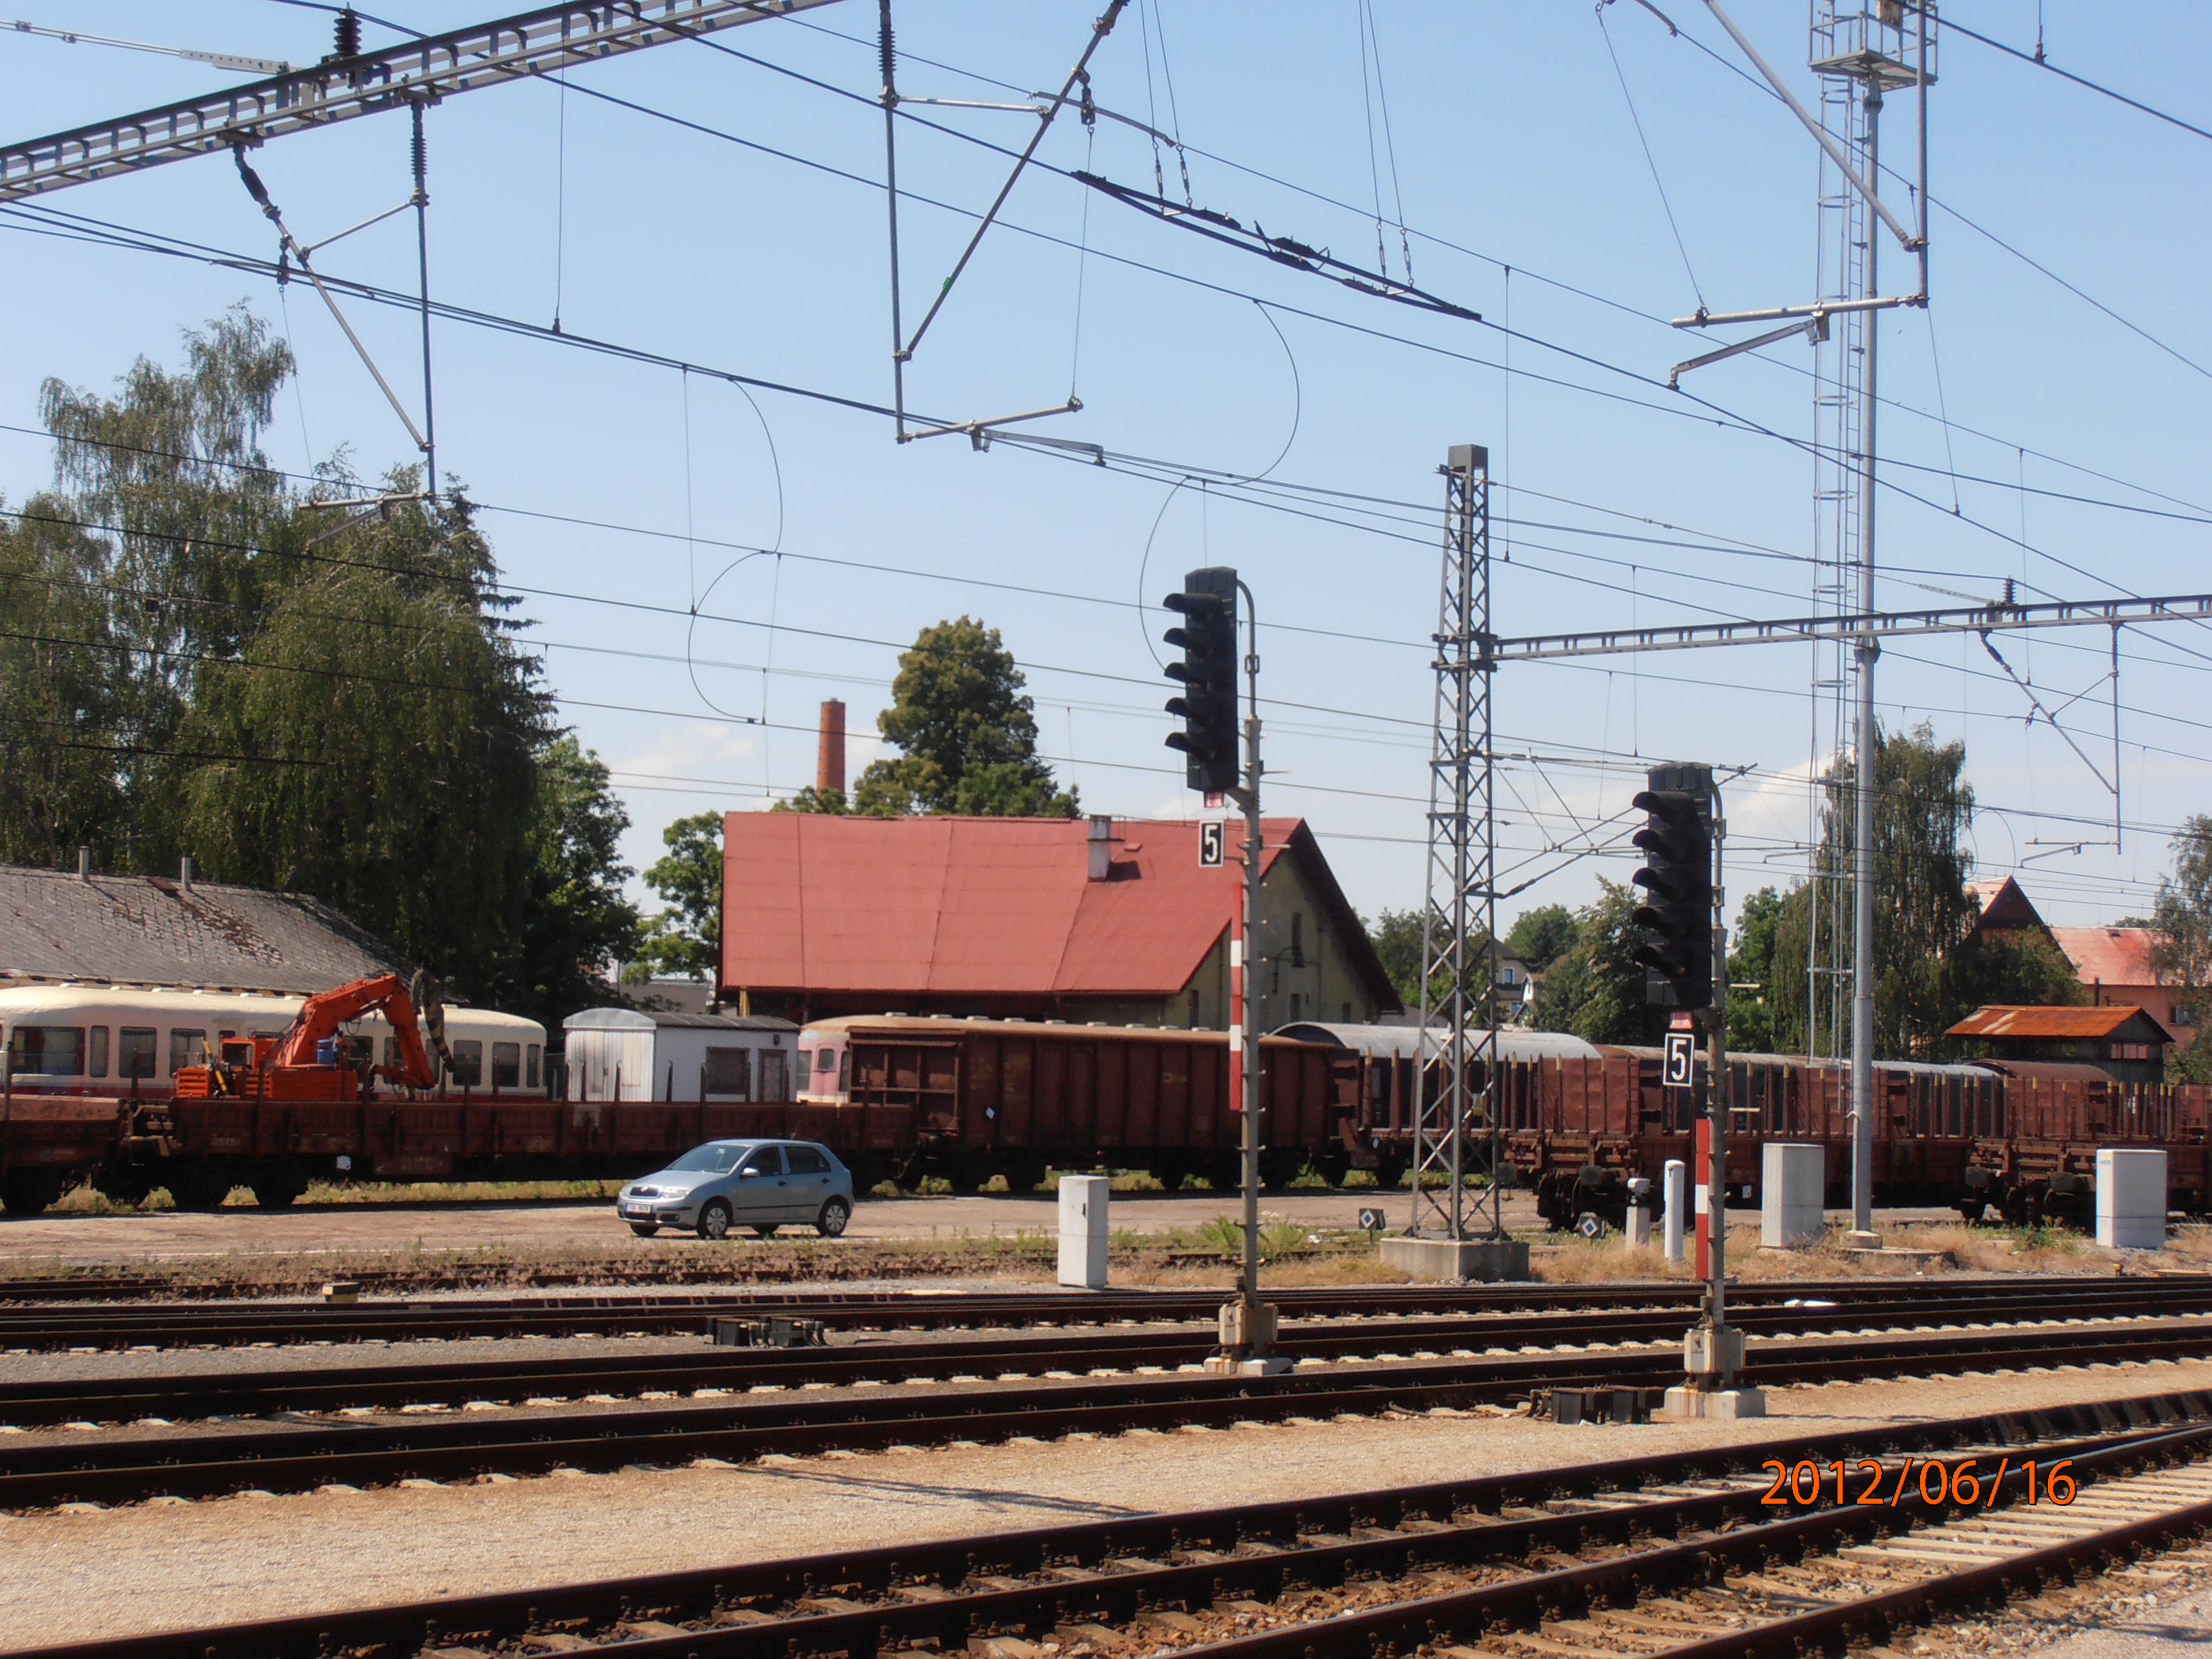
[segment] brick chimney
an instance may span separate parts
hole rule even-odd
[[[816,787],[818,794],[835,790],[842,793],[845,787],[845,706],[841,700],[830,699],[821,703]]]

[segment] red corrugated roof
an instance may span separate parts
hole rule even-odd
[[[2142,1019],[2159,1031],[2159,1040],[2172,1041],[2160,1024],[2142,1009],[2130,1005],[2097,1006],[1990,1006],[1981,1008],[1950,1029],[1948,1035],[1957,1036],[2076,1039],[2106,1038],[2133,1020]]]
[[[2066,927],[2051,929],[2053,938],[2085,985],[2100,981],[2106,986],[2152,987],[2160,981],[2149,957],[2158,935],[2152,930],[2143,928]]]
[[[1239,902],[1238,824],[1229,825],[1231,864],[1210,870],[1198,866],[1196,822],[1115,820],[1111,879],[1091,882],[1085,820],[933,817],[879,819],[813,814],[744,812],[725,817],[724,984],[756,990],[1158,997],[1181,991],[1221,934]],[[1355,932],[1357,923],[1299,818],[1267,821],[1267,870],[1292,846],[1340,932]]]

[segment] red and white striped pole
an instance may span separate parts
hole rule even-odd
[[[1701,1281],[1710,1277],[1711,1199],[1711,1140],[1710,1120],[1701,1113],[1694,1121],[1693,1206],[1695,1225],[1695,1273]]]

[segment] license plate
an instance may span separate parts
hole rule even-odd
[[[635,1206],[624,1206],[620,1207],[619,1212],[625,1217],[640,1217],[650,1215],[652,1212],[647,1207]]]

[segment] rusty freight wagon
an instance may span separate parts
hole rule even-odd
[[[1229,1069],[1237,1059],[1225,1031],[886,1016],[825,1020],[809,1024],[799,1036],[801,1090],[795,1132],[826,1141],[868,1179],[938,1174],[969,1192],[996,1174],[1018,1191],[1036,1185],[1049,1166],[1145,1168],[1172,1188],[1194,1174],[1222,1187],[1238,1183],[1241,1127],[1229,1104]],[[1283,1186],[1309,1164],[1333,1181],[1349,1165],[1346,1127],[1359,1109],[1360,1058],[1335,1047],[1271,1036],[1261,1040],[1261,1182]]]

